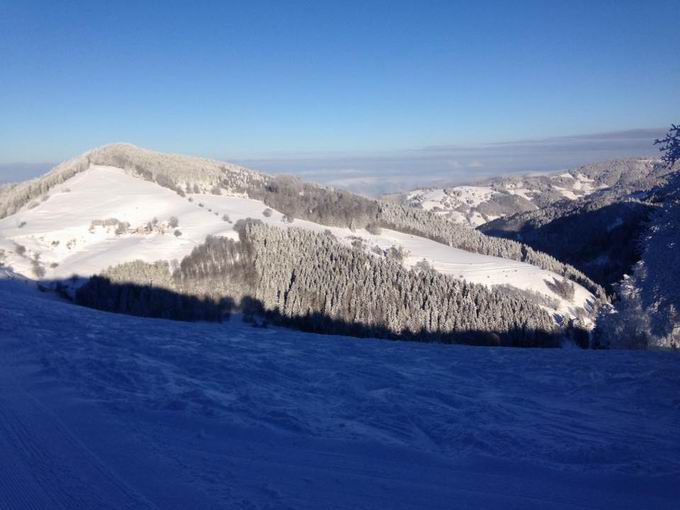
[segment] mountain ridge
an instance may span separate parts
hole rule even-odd
[[[541,209],[556,203],[574,201],[614,187],[639,187],[644,182],[664,175],[665,169],[658,158],[642,157],[611,160],[584,165],[568,170],[563,170],[546,173],[491,177],[468,184],[441,188],[423,188],[400,194],[388,195],[387,199],[413,207],[430,210],[450,221],[476,228],[495,220]]]

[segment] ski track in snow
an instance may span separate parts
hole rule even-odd
[[[280,328],[253,328],[236,317],[226,324],[186,323],[113,315],[46,299],[19,282],[0,282],[0,509],[29,508],[675,508],[678,500],[680,468],[680,374],[675,353],[486,348],[369,340],[307,334]]]
[[[85,446],[77,439],[63,423],[30,394],[8,377],[13,372],[4,370],[0,380],[2,391],[0,395],[0,450],[2,457],[0,464],[0,506],[5,505],[9,508],[41,509],[52,508],[68,509],[81,508],[113,509],[118,508],[154,508],[150,503],[124,483],[113,473]],[[92,491],[92,487],[97,487],[98,491]]]

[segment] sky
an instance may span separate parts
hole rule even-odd
[[[482,172],[493,173],[553,167],[586,158],[576,142],[569,157],[546,158],[545,150],[552,142],[541,143],[533,160],[526,152],[526,141],[613,137],[618,150],[595,153],[622,156],[638,152],[640,142],[619,143],[633,133],[655,134],[680,118],[679,1],[452,1],[229,1],[157,2],[0,0],[0,181],[21,177],[96,146],[123,141],[154,149],[259,164],[262,170],[321,175],[318,180],[338,180],[354,171],[355,177],[395,179],[411,174],[456,178]],[[424,153],[429,154],[428,165],[419,166]],[[521,159],[513,150],[522,147]]]

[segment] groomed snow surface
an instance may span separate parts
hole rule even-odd
[[[24,276],[33,277],[34,260],[38,258],[39,263],[45,270],[45,279],[63,279],[75,274],[88,277],[111,266],[138,259],[148,262],[159,260],[180,260],[209,235],[238,236],[232,227],[239,219],[256,218],[281,228],[297,227],[320,232],[329,230],[342,242],[349,245],[358,237],[366,241],[366,251],[376,246],[386,250],[393,246],[400,246],[406,250],[405,265],[411,266],[424,259],[440,272],[464,280],[489,286],[506,285],[540,294],[555,301],[555,306],[546,309],[561,316],[576,317],[582,309],[589,309],[593,296],[583,287],[576,285],[574,299],[566,300],[546,285],[560,276],[524,263],[467,252],[419,237],[385,229],[377,236],[362,230],[352,231],[347,228],[331,227],[297,219],[291,224],[282,221],[282,214],[274,210],[269,217],[262,214],[268,207],[260,201],[236,196],[197,194],[181,197],[171,190],[128,174],[119,168],[95,166],[77,175],[51,191],[48,198],[32,208],[26,208],[0,221],[0,247],[6,254],[5,264]],[[113,219],[129,223],[128,231],[116,234],[116,226],[93,226],[91,222]],[[143,232],[144,226],[155,218],[160,222],[153,231]],[[173,216],[180,222],[177,228],[170,228],[168,223]],[[17,245],[25,247],[25,253],[17,254]],[[181,236],[173,235],[177,229]],[[223,219],[226,214],[230,222]]]
[[[496,508],[501,509],[676,508],[680,497],[680,374],[675,353],[483,348],[356,339],[306,334],[279,328],[254,328],[236,317],[226,324],[186,323],[114,315],[59,302],[18,282],[0,279],[0,509],[105,509],[109,508],[224,509],[405,509]]]

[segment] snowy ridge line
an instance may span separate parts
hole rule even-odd
[[[195,157],[155,152],[128,144],[121,143],[102,146],[60,164],[41,177],[20,183],[8,185],[0,189],[0,218],[13,214],[31,202],[39,200],[54,187],[95,165],[116,166],[139,176],[152,180],[156,180],[159,184],[174,187],[178,185],[195,185],[205,190],[224,182],[236,188],[247,186],[252,181],[262,181],[263,175],[235,164]]]

